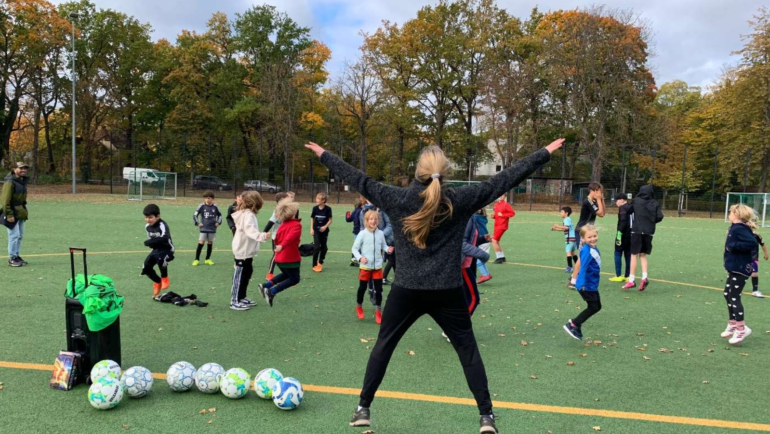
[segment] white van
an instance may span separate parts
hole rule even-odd
[[[131,182],[137,182],[142,178],[146,184],[152,184],[157,183],[159,179],[158,174],[157,176],[158,171],[153,169],[141,168],[125,167],[123,170],[123,177],[126,181]]]

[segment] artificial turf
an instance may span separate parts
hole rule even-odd
[[[765,300],[744,296],[747,323],[755,332],[739,347],[732,347],[719,337],[728,315],[720,288],[723,284],[722,251],[727,225],[719,220],[666,218],[658,227],[650,262],[650,278],[710,287],[688,286],[654,281],[645,293],[623,291],[603,277],[601,288],[603,310],[583,326],[584,343],[568,337],[560,326],[585,306],[578,294],[565,288],[563,234],[549,231],[559,214],[519,212],[502,242],[509,264],[489,266],[495,279],[480,286],[483,301],[473,319],[494,400],[514,402],[770,424],[770,416],[762,412],[770,383],[764,376],[770,355],[770,317]],[[176,361],[185,360],[199,366],[208,362],[245,369],[252,374],[270,366],[311,385],[359,388],[377,329],[370,305],[365,322],[355,319],[356,269],[348,266],[352,227],[341,218],[350,206],[331,204],[335,214],[324,273],[312,273],[308,257],[303,263],[301,284],[279,295],[271,309],[263,301],[246,313],[228,309],[232,272],[229,231],[220,230],[212,266],[191,267],[198,233],[192,222],[193,202],[160,202],[162,217],[169,225],[178,253],[170,267],[171,289],[183,296],[194,292],[209,307],[178,307],[151,301],[151,282],[138,274],[145,256],[142,203],[116,201],[93,196],[74,202],[65,197],[36,200],[32,195],[22,254],[31,265],[19,269],[3,268],[0,293],[0,361],[51,364],[59,350],[65,349],[63,291],[70,273],[68,246],[88,247],[88,271],[112,277],[126,304],[121,318],[123,368],[139,364],[162,374]],[[233,432],[237,430],[303,433],[360,433],[366,429],[347,427],[347,420],[358,400],[352,396],[307,391],[301,409],[285,413],[252,394],[238,402],[197,392],[172,393],[161,379],[147,398],[123,401],[115,410],[99,412],[88,405],[85,385],[65,393],[47,388],[49,372],[0,368],[2,425],[20,432],[120,432]],[[397,349],[382,386],[382,390],[471,398],[455,353],[430,318],[423,318],[409,331]],[[580,415],[498,409],[500,432],[549,432],[557,433],[604,432],[723,432],[727,429]],[[431,432],[478,432],[475,407],[381,398],[373,406],[375,433]],[[614,207],[599,222],[603,272],[613,272],[613,237],[616,220]],[[249,294],[256,300],[256,284],[267,270],[269,244],[262,246]],[[303,205],[304,241],[309,243],[309,205]],[[269,201],[259,216],[263,226],[273,205]],[[760,284],[768,281],[764,260],[760,267]],[[216,407],[215,413],[198,413]]]

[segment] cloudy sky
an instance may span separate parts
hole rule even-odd
[[[729,54],[742,46],[741,36],[750,33],[748,21],[763,3],[759,0],[609,0],[605,3],[612,8],[632,9],[651,26],[654,57],[649,62],[659,84],[678,79],[704,87],[713,82],[725,66],[736,64],[736,57]],[[313,37],[327,43],[333,55],[329,68],[333,76],[340,70],[345,60],[355,59],[362,41],[361,32],[372,32],[385,20],[401,23],[415,16],[418,9],[425,5],[435,4],[438,0],[280,0],[268,0],[301,24],[311,28]],[[152,25],[155,39],[165,38],[174,41],[177,34],[183,29],[203,31],[207,20],[216,11],[226,12],[231,17],[255,4],[264,3],[245,0],[143,0],[92,0],[98,7],[120,10]],[[542,11],[581,8],[595,3],[587,1],[557,0],[542,0],[536,3],[513,0],[497,0],[498,5],[517,17],[526,18],[535,5]]]

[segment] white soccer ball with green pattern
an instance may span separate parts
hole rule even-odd
[[[121,385],[124,389],[126,395],[131,398],[140,398],[146,396],[147,394],[152,388],[154,381],[152,374],[148,369],[140,366],[136,366],[130,368],[123,373],[120,380]]]
[[[259,372],[254,379],[254,388],[258,396],[263,399],[272,399],[272,392],[273,388],[283,377],[281,372],[272,368],[267,368]]]
[[[99,379],[105,377],[111,378],[117,380],[120,378],[121,370],[119,364],[111,360],[103,360],[96,363],[93,367],[90,374],[91,383],[95,383]]]
[[[199,390],[204,393],[213,394],[218,392],[220,388],[219,383],[219,378],[224,374],[225,370],[221,365],[214,363],[206,363],[197,370],[195,377],[195,383],[198,389]]]
[[[238,368],[232,368],[224,373],[224,374],[220,379],[220,389],[222,394],[231,399],[238,399],[244,397],[248,392],[251,382],[251,377],[245,370]]]
[[[107,410],[115,407],[119,404],[123,397],[123,389],[118,379],[107,377],[102,377],[93,382],[89,389],[88,395],[89,403],[95,408],[101,410]]]
[[[181,361],[172,365],[167,372],[167,383],[172,390],[176,392],[184,392],[190,390],[195,383],[194,376],[195,378],[196,369],[193,365],[185,361]]]

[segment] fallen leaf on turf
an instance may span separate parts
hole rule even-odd
[[[567,364],[569,366],[574,366],[575,364],[575,362],[573,361],[568,361]]]
[[[701,383],[705,385],[709,384],[709,381],[705,380]]]
[[[209,408],[208,411],[209,413],[213,413],[217,411],[217,408]]]
[[[546,357],[545,355],[546,359],[550,359],[553,357],[550,355],[546,355]]]
[[[531,374],[530,379],[534,380],[538,379],[538,377],[534,375],[532,375]]]
[[[651,360],[651,358],[647,356],[643,356],[643,359],[649,361],[647,360]]]
[[[714,349],[710,348],[706,350],[708,351],[706,352],[713,353],[714,351]]]
[[[363,338],[360,338],[360,342],[363,343],[368,343],[368,340]]]
[[[376,432],[373,430],[365,430],[367,431],[363,431],[362,434],[373,434]]]
[[[429,327],[428,330],[429,331],[433,331],[433,329]]]
[[[407,351],[407,354],[411,356],[413,356],[417,353],[414,352],[416,351],[411,350]]]
[[[594,431],[601,431],[601,427],[599,426],[594,426],[592,427]]]
[[[200,411],[199,414],[204,415],[207,413],[206,409],[204,409]]]
[[[163,331],[163,328],[162,327],[157,330],[159,331]]]
[[[746,357],[750,355],[747,353],[739,353],[739,355],[743,356],[747,356]]]
[[[130,428],[131,427],[127,424],[123,424],[122,427],[125,430],[129,430]]]
[[[528,346],[528,342],[525,340],[521,340],[520,344],[523,346]]]
[[[207,424],[212,424],[213,422],[213,420],[209,420],[208,422],[207,420]]]
[[[499,333],[498,336],[500,337],[504,337],[507,336],[503,333]]]
[[[585,353],[580,353],[579,356],[581,357],[585,357],[588,355]]]

